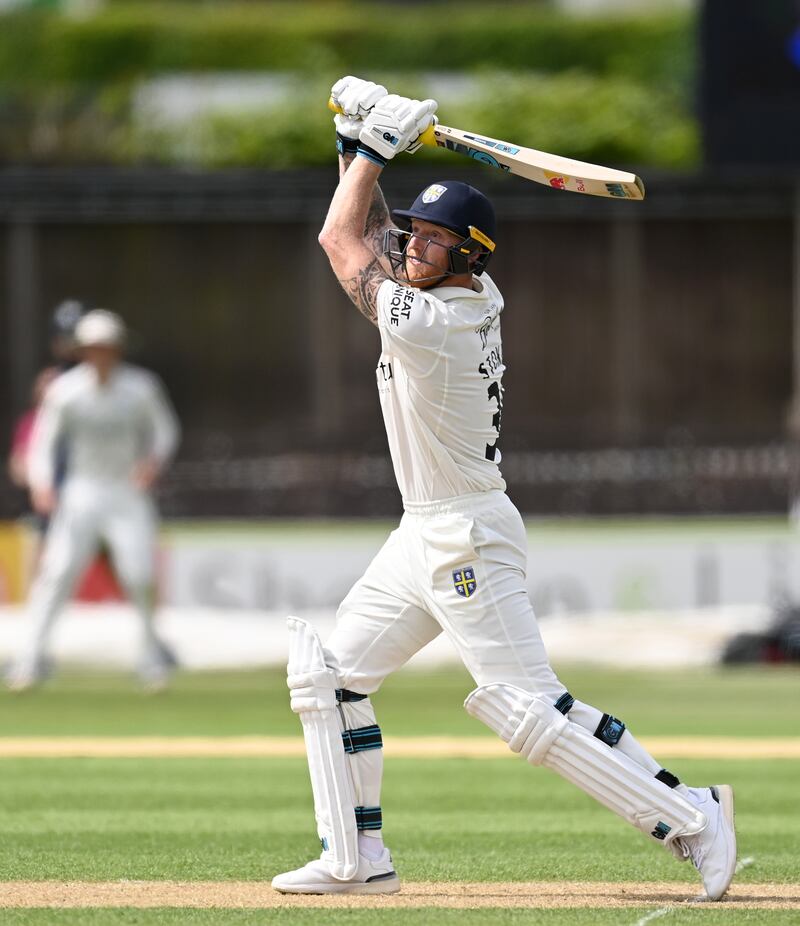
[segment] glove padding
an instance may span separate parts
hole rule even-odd
[[[405,151],[412,153],[420,147],[419,136],[432,124],[436,121],[434,114],[438,106],[437,102],[431,99],[420,101],[390,94],[377,101],[364,120],[359,136],[361,143],[372,149],[384,158],[390,159],[400,152]]]
[[[388,94],[384,86],[352,76],[346,76],[337,81],[331,89],[331,100],[344,111],[334,117],[337,133],[345,138],[354,140],[358,139],[363,120],[378,101]]]

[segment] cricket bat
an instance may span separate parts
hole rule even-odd
[[[429,127],[419,138],[424,144],[453,151],[494,167],[555,189],[618,199],[642,200],[645,196],[644,183],[635,174],[560,156],[479,135],[457,128],[437,124]],[[342,112],[331,99],[327,105],[334,112]]]

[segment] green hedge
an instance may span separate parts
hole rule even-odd
[[[293,98],[293,105],[266,110],[212,114],[173,125],[160,120],[130,117],[125,96],[108,87],[96,96],[79,99],[50,93],[26,131],[3,118],[0,105],[0,153],[14,160],[69,163],[155,163],[208,167],[257,166],[279,168],[333,163],[333,124],[324,102],[331,82],[319,77]],[[459,105],[444,104],[439,115],[446,124],[471,128],[483,134],[580,159],[621,166],[634,165],[677,169],[695,166],[699,157],[696,124],[666,93],[623,78],[598,78],[572,71],[565,74],[535,77],[519,75],[511,82],[506,75],[485,74],[481,90]],[[433,158],[437,164],[458,163],[458,156],[423,150],[414,159]],[[411,164],[411,158],[400,157],[399,164]],[[402,91],[417,92],[412,85]]]
[[[369,73],[384,70],[477,70],[483,68],[552,72],[575,67],[592,74],[625,76],[648,83],[683,87],[691,77],[694,45],[692,17],[682,13],[641,16],[570,17],[529,3],[468,3],[406,6],[340,2],[284,3],[214,5],[174,4],[116,4],[89,18],[79,19],[44,13],[10,13],[0,16],[0,84],[115,81],[174,71],[255,70],[297,70]]]
[[[698,157],[698,129],[692,113],[693,24],[684,13],[646,17],[568,17],[532,4],[371,5],[333,2],[216,5],[118,3],[85,20],[32,12],[0,15],[0,161],[136,163],[141,161],[206,166],[260,165],[277,168],[329,162],[331,123],[323,104],[332,81],[345,72],[383,79],[392,90],[413,96],[427,92],[420,75],[432,72],[469,72],[476,88],[461,104],[445,103],[439,116],[447,124],[475,127],[485,134],[587,160],[676,168],[694,166]],[[298,78],[291,109],[204,116],[187,125],[144,124],[131,111],[131,92],[142,79],[170,72],[292,71]]]
[[[255,166],[280,168],[333,163],[333,126],[324,102],[330,82],[319,80],[289,106],[261,112],[234,112],[205,116],[174,126],[131,116],[127,94],[111,86],[93,94],[73,95],[54,91],[27,107],[0,97],[0,161],[51,163],[157,163],[204,167]],[[444,104],[440,114],[444,123],[474,129],[482,134],[572,157],[601,163],[678,169],[693,168],[699,161],[699,135],[696,122],[668,93],[621,78],[598,78],[577,73],[536,77],[521,77],[509,82],[506,76],[486,75],[482,91],[460,105]],[[415,157],[457,157],[424,151]]]

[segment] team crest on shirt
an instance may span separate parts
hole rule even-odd
[[[473,567],[465,567],[461,569],[454,570],[452,574],[454,587],[457,593],[462,597],[469,598],[476,592],[477,584]]]
[[[432,184],[423,192],[422,201],[425,203],[431,203],[437,201],[446,191],[448,189],[440,184]]]

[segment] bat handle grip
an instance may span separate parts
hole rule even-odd
[[[431,123],[419,136],[419,141],[426,146],[436,147],[437,143],[435,133],[435,123]]]
[[[431,124],[426,130],[421,133],[419,140],[426,145],[436,147],[436,141],[434,124]],[[327,105],[329,110],[340,115],[344,110],[335,103],[332,98],[329,98]]]

